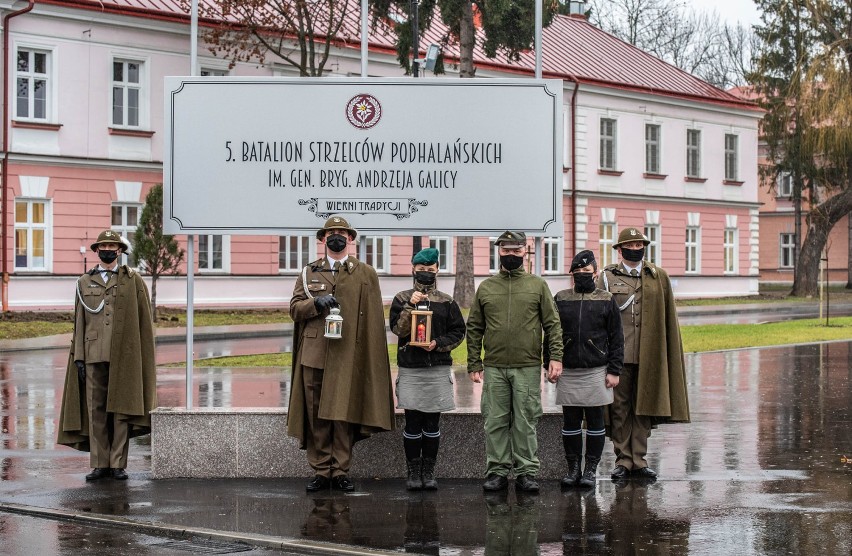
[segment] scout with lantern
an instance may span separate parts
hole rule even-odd
[[[399,337],[398,350],[397,407],[405,410],[405,427],[403,433],[403,442],[407,463],[407,486],[409,490],[437,490],[435,472],[440,436],[440,412],[455,409],[453,388],[451,351],[461,343],[465,334],[465,324],[458,305],[449,295],[438,290],[435,283],[438,270],[439,250],[432,248],[420,250],[412,259],[413,288],[398,293],[392,302],[389,319],[392,332]]]

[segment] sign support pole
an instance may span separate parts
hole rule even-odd
[[[193,374],[194,320],[194,235],[190,233],[187,237],[187,307],[186,344],[186,409],[191,409],[193,405]],[[190,53],[191,75],[195,76],[199,75],[197,46],[198,40],[198,0],[192,0],[191,11],[191,42]]]
[[[543,17],[542,0],[535,0],[535,54],[535,79],[542,79],[542,21]],[[542,273],[542,238],[536,235],[535,240],[534,256],[535,258],[535,273],[540,276]]]

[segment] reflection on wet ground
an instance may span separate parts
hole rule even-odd
[[[150,449],[145,438],[133,440],[129,482],[83,483],[89,457],[53,444],[64,375],[64,355],[55,351],[0,355],[0,443],[0,501],[224,530],[327,541],[428,554],[618,554],[639,552],[709,554],[745,553],[848,554],[852,551],[852,464],[842,462],[844,456],[852,457],[852,342],[690,355],[687,359],[692,424],[661,426],[651,437],[649,460],[662,476],[655,484],[598,482],[594,492],[560,492],[556,481],[545,481],[540,496],[484,496],[478,481],[442,480],[439,492],[407,494],[398,480],[360,481],[355,495],[329,493],[306,496],[302,480],[149,480]],[[200,406],[285,406],[288,395],[287,373],[280,369],[197,369],[194,386]],[[161,406],[183,404],[183,369],[160,369],[159,388]],[[480,393],[463,375],[456,378],[459,406],[475,411]],[[55,528],[45,528],[38,541],[47,546],[41,554],[64,553]],[[29,537],[0,513],[0,530]],[[609,441],[601,470],[611,469],[613,462]],[[553,411],[552,391],[545,389],[545,411]]]

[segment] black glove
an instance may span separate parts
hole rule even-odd
[[[337,305],[337,301],[333,295],[324,295],[326,296],[314,297],[314,303],[316,308],[319,312],[323,312],[324,310]]]
[[[85,382],[86,376],[86,370],[85,363],[78,360],[74,362],[77,368],[78,372],[78,377],[80,382]]]

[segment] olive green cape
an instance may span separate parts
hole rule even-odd
[[[349,422],[355,425],[355,441],[362,439],[374,433],[394,429],[394,408],[383,305],[377,275],[371,267],[350,256],[346,261],[352,267],[339,273],[335,287],[334,295],[340,306],[343,319],[342,338],[328,341],[319,411],[319,417],[323,419]],[[294,322],[293,370],[288,415],[288,434],[298,439],[302,448],[306,447],[308,421],[302,369],[300,362],[300,342],[302,334],[302,324]]]
[[[111,339],[107,412],[116,414],[118,418],[128,423],[128,435],[132,437],[148,434],[151,428],[150,411],[157,406],[154,336],[150,304],[147,287],[139,274],[125,265],[120,267],[116,275],[118,280],[115,313],[115,326]],[[58,443],[83,451],[90,451],[88,413],[84,384],[80,383],[76,367],[70,353],[59,420]],[[84,310],[78,300],[75,304],[75,312]]]

